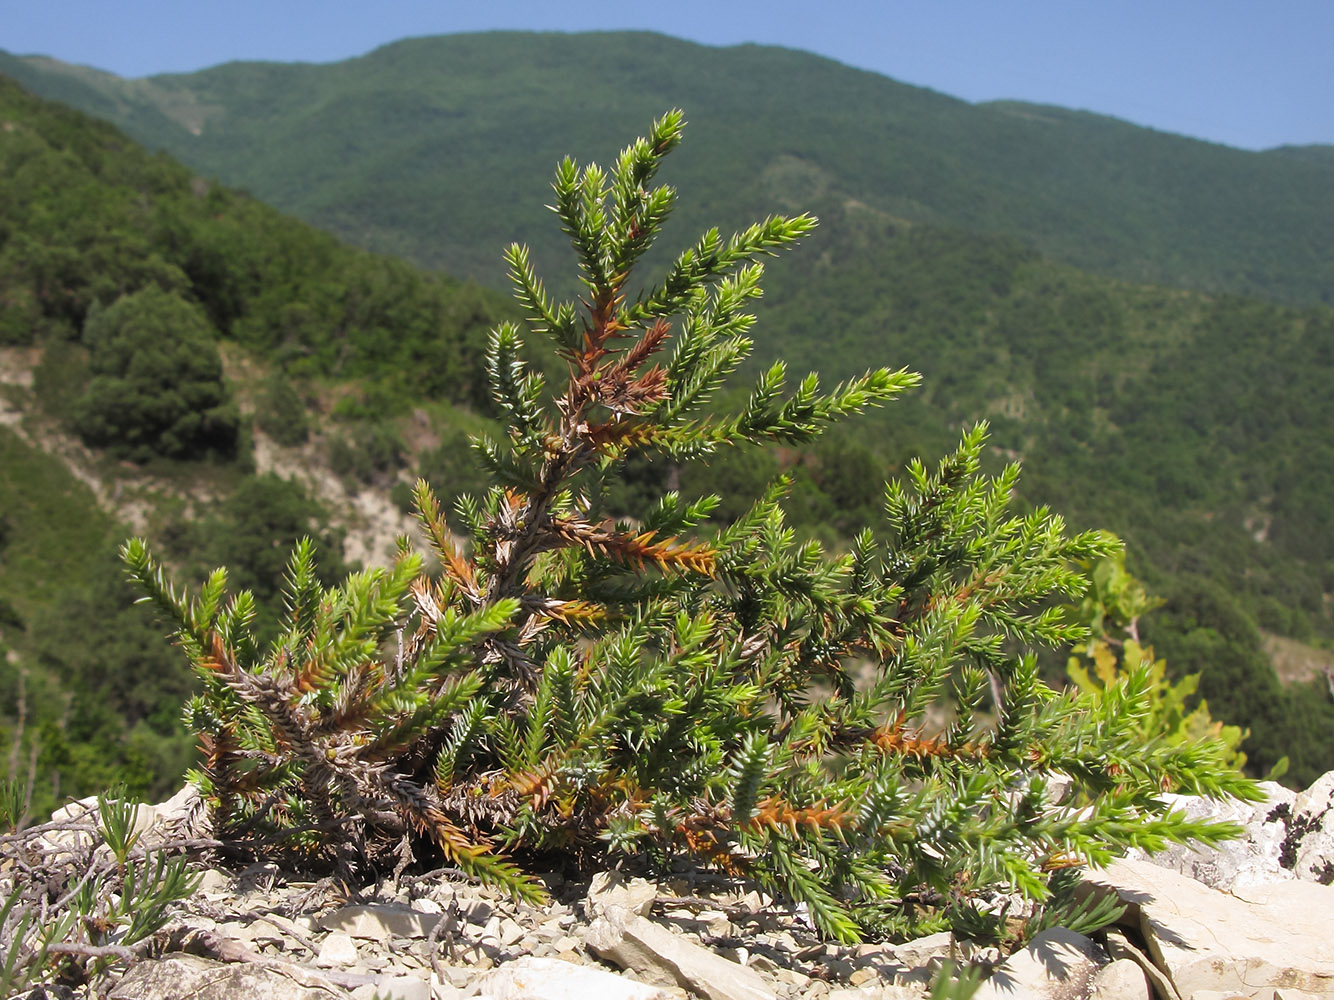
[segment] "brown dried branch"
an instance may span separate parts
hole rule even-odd
[[[822,802],[808,807],[794,807],[781,797],[769,796],[757,803],[755,814],[747,821],[746,828],[754,832],[766,827],[777,830],[786,829],[796,836],[800,827],[804,827],[814,832],[832,831],[841,838],[845,827],[852,821],[854,814],[845,804],[828,805]]]
[[[464,558],[456,547],[434,491],[422,479],[419,483],[418,493],[423,502],[417,512],[418,520],[436,552],[440,556],[445,573],[469,598],[475,606],[479,600],[475,568],[469,560]]]
[[[49,954],[62,954],[90,958],[114,958],[119,959],[129,964],[137,961],[140,957],[134,950],[126,946],[114,945],[104,945],[98,946],[74,942],[54,942],[45,946],[45,951]]]
[[[651,424],[647,424],[632,420],[615,420],[589,427],[583,434],[584,440],[597,452],[603,454],[614,454],[631,447],[644,447],[652,444],[663,436],[661,429]]]
[[[430,797],[425,789],[398,775],[385,774],[383,784],[402,816],[421,833],[431,836],[446,855],[467,868],[467,862],[491,851],[490,844],[476,842],[454,823]]]
[[[525,772],[509,776],[507,780],[492,789],[491,797],[498,797],[502,794],[509,792],[523,799],[529,799],[534,812],[542,809],[554,793],[562,757],[554,755],[537,767]]]
[[[716,551],[701,543],[682,542],[674,538],[655,540],[656,531],[633,534],[590,524],[578,518],[552,518],[548,529],[551,535],[565,543],[582,546],[590,554],[609,558],[642,571],[646,562],[654,563],[663,571],[692,572],[712,577],[716,571]]]
[[[624,299],[618,288],[604,290],[593,304],[585,303],[590,313],[589,322],[585,325],[583,350],[575,354],[573,360],[580,376],[588,376],[594,371],[597,364],[608,352],[607,341],[622,334],[626,328],[619,318],[618,311]]]
[[[670,335],[670,325],[666,320],[659,318],[631,348],[622,357],[614,366],[615,370],[623,374],[631,373],[641,366],[648,358],[660,351]]]
[[[667,398],[666,373],[660,366],[655,366],[637,379],[633,379],[614,368],[593,378],[586,387],[590,399],[619,415],[638,415],[655,404]]]
[[[839,734],[841,743],[849,737],[864,739],[884,753],[910,756],[920,759],[931,757],[957,759],[967,758],[972,759],[985,758],[988,752],[986,746],[970,742],[955,746],[944,738],[923,736],[920,729],[910,732],[905,729],[906,715],[901,712],[893,723],[888,723],[873,730],[856,733],[848,731]]]
[[[571,600],[561,600],[553,598],[533,598],[524,602],[524,607],[534,614],[555,620],[565,625],[580,624],[588,624],[603,620],[607,617],[607,609],[603,605],[579,599]]]
[[[428,935],[426,946],[433,972],[437,980],[444,982],[448,980],[439,961],[438,948],[439,939],[447,929],[446,948],[451,961],[458,962],[458,954],[455,941],[462,915],[455,898],[449,908],[433,926]]]

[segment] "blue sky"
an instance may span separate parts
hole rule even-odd
[[[764,3],[721,0],[516,2],[388,0],[375,4],[300,0],[82,0],[0,0],[0,48],[16,54],[40,53],[130,76],[197,69],[235,59],[328,61],[346,58],[402,37],[494,29],[570,30],[650,29],[717,46],[754,41],[800,48],[972,101],[1012,98],[1092,110],[1153,127],[1255,150],[1286,143],[1334,143],[1334,0],[880,0],[774,0]]]

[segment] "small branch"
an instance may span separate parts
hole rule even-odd
[[[291,938],[315,955],[319,954],[319,946],[311,939],[295,929],[295,926],[278,922],[269,915],[253,912],[244,915],[252,921],[262,921],[276,928],[285,935]]]
[[[75,886],[56,901],[53,907],[57,911],[62,910],[67,903],[79,893],[85,884],[91,879],[106,873],[108,866],[90,866],[88,870],[78,881]]]
[[[14,843],[34,839],[42,834],[50,832],[69,832],[84,833],[96,837],[100,836],[97,826],[89,823],[83,823],[71,821],[53,821],[37,826],[30,827],[18,833],[0,835],[0,844]]]
[[[405,875],[400,882],[400,887],[406,887],[410,888],[422,883],[445,878],[466,881],[476,885],[477,879],[464,873],[461,869],[453,867],[442,867],[428,872],[416,875]]]
[[[117,945],[108,945],[100,946],[71,942],[56,942],[46,946],[45,950],[49,954],[65,954],[91,958],[117,958],[128,963],[136,962],[140,957],[135,951],[128,947]]]
[[[461,914],[455,897],[448,909],[433,926],[427,937],[427,948],[433,973],[440,982],[448,981],[439,962],[438,949],[439,938],[449,923],[449,934],[446,945],[451,961],[457,961],[458,957],[455,945],[455,933],[457,926],[457,919]]]
[[[335,985],[348,990],[378,982],[378,977],[373,975],[346,973],[325,969],[315,970],[296,964],[260,955],[240,942],[215,932],[194,929],[179,945],[182,951],[223,962],[253,965],[274,970],[282,974],[299,973],[305,976],[316,975]],[[291,976],[298,982],[302,981],[296,976]]]
[[[672,908],[684,908],[694,910],[718,910],[729,916],[738,915],[753,915],[752,911],[744,904],[727,903],[705,897],[691,896],[686,897],[658,895],[654,900],[654,905],[667,909]]]

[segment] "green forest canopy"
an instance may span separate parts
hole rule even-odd
[[[874,215],[1014,237],[1054,258],[1123,279],[1334,305],[1334,264],[1326,245],[1334,224],[1334,158],[1282,150],[1254,153],[1159,132],[1096,114],[1014,102],[975,105],[800,51],[754,45],[714,48],[645,32],[497,33],[408,39],[332,64],[230,63],[201,71],[131,80],[43,59],[0,55],[0,68],[36,91],[113,121],[137,139],[356,243],[499,286],[504,275],[495,248],[520,237],[550,274],[561,274],[562,239],[542,224],[547,166],[567,154],[612,156],[611,140],[670,105],[686,108],[693,140],[668,170],[686,198],[665,239],[689,241],[710,224],[733,229],[775,211],[829,210],[823,202],[858,205]]]

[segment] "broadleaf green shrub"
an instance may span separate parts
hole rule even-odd
[[[222,365],[212,330],[202,309],[177,294],[152,286],[121,298],[105,309],[90,314],[82,337],[90,352],[91,381],[73,405],[73,424],[85,441],[119,457],[143,463],[157,456],[179,459],[208,455],[231,459],[238,448],[239,415],[223,379]]]
[[[633,458],[716,459],[755,442],[809,442],[831,424],[891,399],[919,382],[908,370],[875,369],[825,392],[814,374],[790,385],[782,362],[766,370],[737,409],[715,414],[709,401],[747,356],[764,261],[812,232],[815,219],[773,217],[727,239],[714,230],[677,256],[657,282],[631,282],[675,202],[675,191],[652,183],[663,158],[681,141],[682,115],[671,111],[608,168],[559,165],[552,204],[577,254],[583,306],[551,301],[522,246],[505,255],[529,329],[506,323],[492,332],[485,369],[509,434],[473,445],[494,486],[459,502],[460,541],[424,480],[414,494],[430,564],[404,539],[396,562],[321,588],[311,543],[299,543],[290,561],[281,634],[265,645],[255,639],[251,594],[228,595],[225,569],[189,596],[171,583],[140,539],[123,550],[132,575],[169,617],[204,686],[186,713],[206,752],[196,777],[211,806],[216,835],[263,857],[279,853],[353,873],[388,857],[406,833],[468,872],[531,900],[544,894],[523,859],[557,852],[586,865],[637,852],[658,863],[681,855],[805,905],[818,928],[841,940],[977,919],[976,901],[1002,890],[1048,899],[1054,872],[1193,837],[1210,843],[1237,831],[1165,812],[1163,789],[1256,797],[1254,786],[1223,765],[1217,741],[1172,746],[1140,730],[1150,677],[1138,666],[1099,696],[1054,691],[1041,682],[1031,647],[1064,644],[1086,635],[1052,601],[1078,599],[1087,582],[1075,566],[1115,552],[1116,540],[1097,531],[1073,534],[1048,510],[1008,513],[1019,470],[982,473],[983,424],[932,470],[918,461],[884,490],[884,520],[859,532],[849,553],[830,554],[785,526],[781,477],[722,528],[704,526],[720,500],[663,493],[632,520],[607,517],[597,487],[610,469]],[[552,390],[524,352],[544,343],[566,363],[568,381]],[[1047,790],[1053,775],[1067,776],[1089,806],[1064,810]]]

